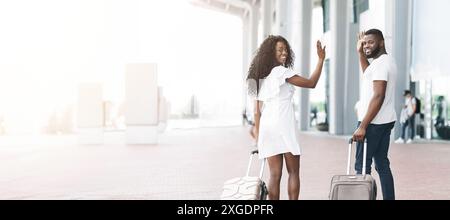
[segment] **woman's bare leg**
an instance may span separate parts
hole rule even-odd
[[[269,200],[279,200],[280,198],[280,183],[282,174],[283,162],[283,155],[277,155],[267,159],[268,161],[270,176],[268,187],[269,195]]]
[[[287,154],[284,154],[286,162],[287,169],[289,174],[288,185],[288,191],[289,199],[292,200],[298,200],[299,198],[300,186],[300,177],[299,173],[300,167],[300,156],[295,156],[290,153],[285,153]]]

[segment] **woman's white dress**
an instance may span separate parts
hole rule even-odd
[[[296,74],[291,70],[282,66],[278,66],[273,69],[268,77],[265,78],[262,82],[261,88],[257,99],[263,102],[261,113],[258,142],[259,157],[262,159],[285,153],[291,153],[294,155],[301,155],[301,151],[298,139],[298,131],[296,127],[292,98],[294,94],[295,90],[294,86],[289,83],[285,80],[292,77]]]

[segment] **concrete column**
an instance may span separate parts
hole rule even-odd
[[[392,44],[392,51],[387,51],[396,59],[398,79],[395,88],[395,107],[399,119],[400,115],[400,112],[404,103],[403,91],[410,88],[410,77],[409,77],[411,61],[411,38],[412,2],[410,1],[392,1],[386,0],[386,31],[388,36],[392,36],[391,46]],[[394,133],[395,137],[399,137],[401,133],[400,125],[398,122]]]
[[[158,129],[159,133],[163,133],[166,130],[168,121],[169,111],[168,107],[168,103],[165,96],[164,97],[163,89],[162,87],[158,87]]]
[[[262,14],[261,17],[262,25],[262,29],[263,39],[265,39],[272,33],[273,13],[272,15],[273,9],[273,5],[272,0],[264,0],[262,1],[261,2],[261,10]]]
[[[258,19],[259,17],[258,8],[254,6],[249,6],[246,12],[242,17],[243,27],[242,37],[243,43],[243,72],[242,74],[243,82],[245,82],[248,72],[250,66],[254,55],[257,49],[258,41]],[[244,85],[242,93],[243,97],[243,107],[246,111],[253,112],[253,108],[251,106],[254,104],[249,102],[253,101],[248,99],[247,89]]]
[[[257,49],[258,45],[258,35],[259,11],[257,7],[253,6],[251,6],[248,12],[249,26],[249,43],[250,49],[249,47],[250,53],[250,61],[253,56],[253,55]]]
[[[276,0],[275,3],[275,22],[274,33],[278,35],[280,35],[286,37],[288,29],[287,24],[287,18],[288,20],[287,11],[288,0]]]
[[[290,9],[289,17],[287,27],[290,27],[290,33],[288,36],[292,49],[296,56],[294,65],[294,69],[299,72],[305,77],[309,77],[311,71],[310,66],[311,35],[312,15],[313,5],[311,1],[289,1]],[[309,128],[310,111],[309,94],[309,89],[299,89],[299,112],[300,117],[299,120],[299,127],[301,131],[307,131]]]
[[[243,111],[249,112],[253,112],[252,104],[252,100],[248,98],[247,86],[245,85],[251,60],[250,44],[249,40],[250,24],[250,20],[243,17],[242,20],[242,53],[242,76],[244,84],[242,87],[242,95],[243,99],[242,100],[243,107]],[[246,121],[242,120],[242,125],[244,125]]]
[[[342,81],[343,77],[345,77],[346,65],[346,60],[345,53],[348,49],[348,45],[346,45],[347,39],[347,26],[348,22],[347,18],[348,2],[339,0],[330,0],[330,23],[331,45],[334,45],[334,50],[331,51],[330,70],[330,84],[329,123],[329,132],[332,134],[340,135],[344,134],[344,106],[343,106],[345,99],[345,85]]]
[[[139,63],[137,64],[128,64],[126,67],[126,85],[125,104],[126,108],[125,112],[126,126],[127,124],[126,135],[126,140],[127,144],[157,144],[158,122],[158,98],[157,75],[157,65],[149,63]]]
[[[343,111],[344,115],[343,122],[343,134],[350,135],[354,132],[357,124],[357,115],[354,107],[356,103],[359,99],[359,80],[360,76],[359,67],[359,58],[358,54],[356,50],[357,35],[359,31],[359,24],[353,23],[348,25],[347,38],[346,46],[348,44],[345,57],[347,58],[346,62],[345,71],[345,81],[344,96]]]
[[[103,126],[104,118],[102,90],[102,85],[98,83],[83,83],[79,85],[78,93],[77,116],[78,140],[79,144],[103,144],[104,139]]]
[[[427,79],[425,83],[425,99],[423,103],[425,104],[425,137],[427,140],[431,140],[432,138],[432,133],[434,125],[433,126],[432,111],[432,104],[433,100],[432,95],[432,81],[431,79]]]

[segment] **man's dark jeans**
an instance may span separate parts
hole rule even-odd
[[[366,172],[367,174],[371,174],[372,157],[375,163],[375,168],[379,175],[384,200],[395,200],[395,196],[394,183],[393,176],[390,167],[390,162],[388,158],[388,154],[390,141],[390,137],[391,131],[396,123],[394,122],[391,123],[378,125],[370,124],[366,130],[367,149]],[[355,169],[358,174],[362,174],[363,146],[362,142],[357,144],[356,155]],[[358,126],[359,128],[360,123],[359,121]]]
[[[402,124],[402,132],[401,136],[403,140],[407,140],[405,139],[406,133],[406,128],[409,127],[409,135],[411,140],[413,140],[415,136],[415,115],[411,116]]]

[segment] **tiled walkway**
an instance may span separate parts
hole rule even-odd
[[[233,177],[244,175],[252,142],[245,127],[231,127],[227,128],[211,128],[169,131],[161,135],[158,145],[140,146],[128,146],[123,143],[123,133],[105,133],[105,145],[95,146],[76,145],[76,136],[62,136],[31,144],[10,145],[16,142],[0,137],[0,199],[181,199],[219,199],[223,182]],[[450,200],[450,143],[433,144],[391,145],[391,163],[395,178],[397,198],[409,200],[423,199],[430,200],[439,199]],[[335,174],[340,174],[345,171],[347,146],[345,137],[335,137],[304,132],[301,137],[304,154],[301,161],[301,199],[314,199],[323,200],[327,199],[331,177]],[[282,181],[282,199],[287,199],[286,174]]]

